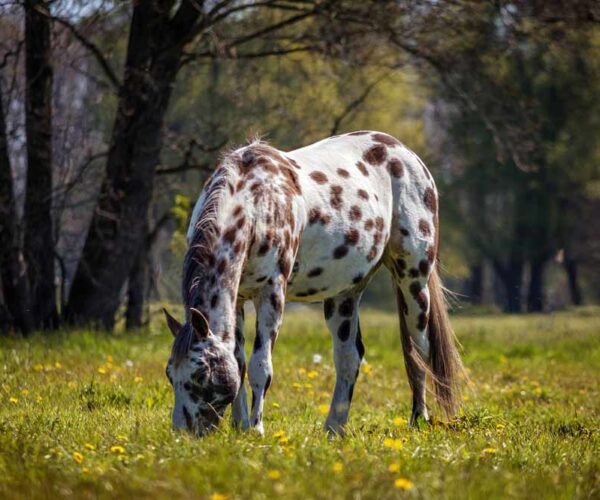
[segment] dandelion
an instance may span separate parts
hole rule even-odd
[[[10,403],[13,404],[17,404],[18,400],[17,398],[13,397],[12,396],[9,400]]]
[[[496,425],[496,429],[501,430],[505,428],[505,425],[501,423],[499,423]]]
[[[72,457],[73,459],[77,464],[81,464],[84,460],[84,456],[80,453],[76,451],[72,453]]]
[[[278,470],[276,469],[272,469],[268,471],[268,478],[272,480],[276,480],[280,479],[281,475],[281,472]]]
[[[395,488],[407,491],[410,490],[414,487],[414,483],[411,481],[405,478],[397,478],[394,483]]]
[[[326,404],[322,404],[318,406],[318,412],[324,415],[327,414],[329,410],[329,406]]]
[[[280,404],[275,402],[273,402],[272,405],[273,408],[280,408]]]
[[[302,388],[302,384],[295,382],[292,385],[292,387],[296,389],[300,389]]]
[[[384,446],[391,449],[396,450],[400,450],[402,447],[402,442],[400,439],[386,438],[384,440]]]
[[[228,497],[225,495],[218,493],[214,493],[210,496],[210,500],[227,500]]]
[[[96,449],[95,445],[94,445],[90,443],[85,443],[84,446],[87,449],[91,451],[94,451]]]
[[[27,389],[23,389],[22,388],[21,393],[23,396],[27,396],[29,394],[29,390]]]
[[[396,473],[400,471],[400,465],[397,463],[393,463],[388,466],[388,471],[392,473]]]
[[[274,437],[276,438],[280,438],[285,436],[285,432],[282,430],[274,432]]]
[[[343,469],[343,464],[340,462],[336,462],[333,466],[333,472],[336,473],[340,473]]]
[[[366,375],[369,375],[372,371],[372,366],[366,362],[364,362],[363,364],[362,362],[361,369],[360,367],[362,373]]]
[[[123,446],[119,445],[115,445],[110,448],[110,452],[113,453],[119,454],[123,454],[125,453],[125,449]]]
[[[107,372],[106,368],[104,366],[100,366],[99,368],[98,366],[97,372],[101,374],[106,374]]]
[[[62,368],[62,364],[60,362],[56,361],[54,366],[55,366],[56,369],[60,369]]]
[[[395,417],[393,420],[393,424],[398,427],[400,427],[406,425],[407,423],[406,419],[402,417]]]
[[[317,377],[318,376],[318,372],[316,370],[312,370],[308,372],[307,375],[308,378],[313,379]]]
[[[485,455],[491,454],[495,454],[497,453],[497,449],[489,447],[490,448],[484,448],[486,449],[482,450],[482,454]]]
[[[43,399],[43,397],[39,395],[37,396],[36,397],[36,402],[41,403]]]
[[[136,376],[134,379],[134,383],[141,383],[143,381],[143,377],[139,376]]]

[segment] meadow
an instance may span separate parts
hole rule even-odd
[[[265,437],[233,430],[227,420],[219,431],[201,440],[170,430],[172,391],[164,374],[171,338],[157,308],[150,330],[133,334],[68,331],[22,339],[1,339],[0,350],[0,498],[109,497],[158,498],[354,498],[600,498],[600,310],[591,308],[545,315],[513,316],[459,316],[453,318],[471,380],[460,416],[448,424],[439,418],[414,430],[407,426],[411,400],[402,360],[396,314],[366,310],[360,318],[367,352],[354,396],[347,438],[329,441],[322,429],[334,382],[330,340],[319,310],[303,309],[288,312],[274,354],[275,377],[265,405]],[[248,317],[247,335],[252,340],[253,318]]]

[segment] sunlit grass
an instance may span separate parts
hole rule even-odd
[[[289,311],[274,354],[275,376],[265,407],[265,437],[233,431],[227,422],[216,434],[200,440],[170,430],[171,390],[163,372],[171,338],[158,315],[149,333],[110,335],[79,331],[21,340],[2,340],[0,358],[0,497],[53,497],[59,495],[81,497],[201,497],[218,499],[239,497],[332,498],[444,497],[449,498],[590,498],[600,496],[600,314],[590,309],[548,316],[496,317],[459,317],[452,319],[463,346],[472,381],[461,416],[448,425],[436,419],[433,425],[409,430],[410,397],[402,362],[396,315],[365,310],[361,318],[367,353],[355,394],[347,437],[329,442],[322,430],[334,381],[330,340],[319,311]]]

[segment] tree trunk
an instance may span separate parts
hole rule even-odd
[[[120,301],[120,293],[129,275],[141,244],[146,236],[145,230],[152,193],[155,169],[159,162],[162,142],[162,127],[172,88],[180,63],[182,48],[200,14],[200,9],[194,2],[183,1],[174,17],[169,17],[170,8],[159,2],[143,1],[134,4],[123,85],[120,91],[118,106],[104,180],[83,251],[70,292],[66,317],[72,323],[89,323],[98,324],[110,329],[114,326],[114,317]]]
[[[2,93],[0,88],[0,280],[2,288],[6,329],[14,327],[26,335],[33,329],[33,321],[29,299],[29,293],[26,270],[23,257],[21,253],[13,184],[12,172],[8,153],[4,109],[2,99]]]
[[[523,267],[523,262],[521,258],[515,257],[511,257],[507,265],[503,266],[499,261],[495,260],[493,264],[496,273],[500,279],[505,289],[505,311],[509,313],[519,313],[522,311],[521,298]]]
[[[483,288],[483,266],[480,262],[479,264],[472,265],[470,271],[470,277],[468,285],[468,295],[471,303],[477,305],[482,304]]]
[[[564,262],[564,266],[567,276],[569,289],[572,302],[575,305],[582,305],[583,301],[581,289],[579,285],[578,276],[578,268],[576,260],[565,256]]]
[[[530,280],[527,301],[527,308],[529,312],[539,312],[543,311],[544,302],[543,291],[544,280],[543,279],[546,259],[542,258],[536,258],[530,262]]]
[[[50,329],[58,327],[58,314],[56,305],[52,208],[52,126],[51,122],[52,106],[52,85],[53,75],[51,61],[51,25],[48,16],[48,3],[40,0],[26,0],[25,5],[26,88],[26,105],[27,175],[25,205],[25,228],[24,253],[26,258],[34,324],[36,328]]]
[[[145,243],[138,253],[130,272],[128,280],[127,306],[126,315],[126,329],[131,330],[142,327],[143,321],[143,313],[148,281],[148,253],[149,249]]]

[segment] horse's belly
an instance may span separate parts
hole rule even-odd
[[[384,245],[383,241],[376,247],[370,239],[365,238],[362,243],[359,234],[357,242],[352,237],[349,242],[347,234],[355,235],[347,231],[339,230],[328,231],[318,224],[305,229],[291,277],[288,283],[286,298],[293,301],[312,302],[339,295],[345,291],[361,285],[370,272],[377,264],[383,252]]]

